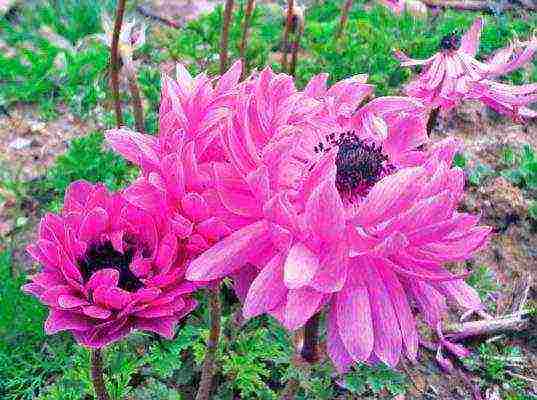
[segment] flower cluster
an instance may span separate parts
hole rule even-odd
[[[382,362],[395,366],[403,354],[415,360],[419,341],[415,309],[440,338],[439,359],[443,348],[458,354],[464,351],[444,339],[440,325],[451,301],[465,311],[479,311],[482,307],[476,292],[463,281],[464,274],[453,274],[443,264],[466,260],[485,245],[491,228],[479,226],[477,217],[457,210],[464,188],[464,173],[451,164],[460,144],[453,138],[431,144],[426,133],[428,106],[411,97],[382,97],[370,100],[374,90],[363,74],[327,86],[327,74],[315,75],[302,91],[296,88],[292,77],[265,68],[240,83],[241,65],[237,62],[222,77],[192,76],[179,64],[176,79],[163,75],[158,137],[119,128],[107,132],[106,139],[113,149],[141,168],[140,177],[120,193],[109,193],[103,186],[75,181],[67,191],[63,213],[44,217],[37,242],[28,250],[44,269],[24,288],[50,307],[47,333],[70,329],[80,344],[97,348],[127,335],[132,329],[151,330],[171,338],[176,323],[196,305],[190,296],[193,291],[225,277],[232,278],[246,318],[269,313],[291,331],[304,326],[316,313],[327,312],[327,352],[338,369],[345,372],[354,361]]]
[[[537,113],[526,106],[537,101],[537,84],[530,84],[517,86],[500,83],[493,79],[516,70],[531,60],[537,50],[537,36],[533,36],[526,42],[516,41],[506,48],[499,50],[486,62],[480,62],[475,58],[479,45],[480,37],[484,22],[480,16],[474,22],[470,28],[462,37],[455,33],[449,34],[441,40],[439,52],[427,59],[421,60],[411,59],[400,51],[396,51],[395,56],[401,60],[403,66],[423,66],[423,72],[406,87],[406,94],[419,99],[432,108],[450,109],[457,106],[464,100],[471,99],[481,101],[497,111],[510,116],[517,120],[536,117]]]

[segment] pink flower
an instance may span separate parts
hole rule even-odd
[[[381,4],[388,8],[393,12],[397,14],[401,14],[404,11],[405,7],[405,1],[403,0],[379,0]]]
[[[479,46],[479,41],[484,20],[479,16],[474,22],[470,29],[462,38],[455,34],[445,36],[440,43],[440,51],[426,60],[418,60],[410,58],[401,52],[396,52],[396,57],[400,59],[403,66],[423,66],[423,72],[405,88],[408,95],[419,99],[432,108],[452,109],[466,99],[476,99],[481,101],[502,113],[508,114],[515,118],[536,116],[525,106],[537,100],[537,85],[516,86],[498,83],[492,80],[497,77],[516,70],[531,60],[537,49],[537,37],[532,37],[530,41],[513,43],[508,47],[497,52],[488,62],[484,63],[474,59]]]
[[[123,194],[125,199],[143,210],[160,215],[167,220],[173,233],[180,239],[182,248],[187,258],[197,255],[230,233],[236,226],[244,226],[243,218],[227,211],[220,203],[213,181],[213,163],[222,164],[225,157],[218,139],[219,130],[226,121],[233,103],[241,70],[241,63],[237,63],[219,79],[208,78],[204,73],[193,79],[182,65],[178,65],[178,82],[164,75],[159,118],[159,135],[156,137],[131,131],[127,129],[116,129],[106,132],[106,139],[113,149],[141,168],[142,175]]]
[[[158,216],[147,213],[126,202],[121,193],[110,193],[103,185],[93,185],[84,181],[77,181],[70,185],[65,196],[64,209],[60,215],[48,214],[41,221],[37,243],[28,246],[28,253],[42,265],[42,271],[33,277],[31,282],[24,286],[25,291],[34,295],[51,309],[44,330],[49,334],[65,330],[71,331],[78,343],[91,348],[99,348],[123,338],[135,329],[155,332],[172,339],[177,322],[196,307],[196,302],[189,296],[198,286],[184,280],[184,257],[178,250],[178,242],[166,224],[161,223]]]
[[[411,302],[415,303],[430,326],[436,329],[447,310],[446,297],[465,309],[478,310],[482,306],[475,291],[442,267],[442,263],[465,260],[485,244],[490,228],[477,226],[478,218],[455,211],[463,194],[464,178],[462,171],[450,166],[458,143],[447,141],[432,147],[426,152],[417,149],[427,141],[425,130],[425,108],[415,100],[398,97],[377,98],[351,115],[344,113],[346,100],[355,105],[359,98],[348,99],[343,96],[360,90],[362,101],[370,90],[358,79],[345,81],[334,94],[324,88],[323,77],[315,77],[304,92],[289,91],[301,101],[284,110],[282,118],[272,118],[278,129],[261,129],[253,121],[268,110],[253,110],[247,105],[257,101],[256,94],[243,98],[247,106],[238,105],[223,139],[230,160],[235,167],[215,172],[218,195],[227,210],[252,221],[215,245],[193,261],[187,269],[187,278],[194,281],[206,281],[234,275],[240,271],[252,281],[243,283],[247,290],[242,314],[248,318],[264,313],[272,314],[290,331],[302,327],[316,312],[328,310],[328,353],[338,368],[343,371],[354,361],[382,361],[395,366],[403,352],[411,359],[417,358],[418,334]],[[300,104],[313,104],[306,120],[295,110],[303,110]]]

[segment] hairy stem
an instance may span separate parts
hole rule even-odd
[[[229,34],[229,29],[231,21],[234,2],[233,0],[226,0],[224,12],[224,17],[223,24],[220,41],[220,74],[223,74],[227,68],[228,58]]]
[[[111,48],[111,82],[116,120],[116,126],[119,128],[123,123],[123,119],[120,99],[119,88],[119,38],[123,21],[126,0],[118,0],[117,5]]]
[[[304,330],[304,339],[303,346],[301,352],[301,357],[309,363],[313,363],[317,362],[319,358],[318,355],[319,328],[320,322],[320,315],[321,314],[317,313],[310,318],[306,324]]]
[[[438,118],[440,110],[440,109],[441,108],[437,107],[431,110],[427,124],[427,132],[428,136],[430,136],[432,132],[432,131],[436,125]]]
[[[353,0],[346,0],[346,1],[342,9],[341,14],[339,27],[336,36],[336,40],[340,38],[344,31],[348,20],[348,16],[353,3]]]
[[[218,346],[220,335],[221,325],[220,327],[221,313],[220,290],[220,285],[218,285],[210,294],[209,304],[210,312],[210,330],[205,358],[203,363],[200,383],[196,397],[196,400],[209,400],[211,392],[214,374],[216,353]]]
[[[247,64],[247,60],[245,55],[247,46],[249,27],[255,5],[255,0],[248,0],[245,11],[244,20],[243,26],[242,37],[239,50],[240,52],[240,59],[242,60],[243,64],[241,79],[244,79],[248,71]]]
[[[289,38],[290,33],[292,29],[293,20],[294,0],[288,0],[288,6],[286,20],[282,45],[282,68],[285,72],[287,69],[287,54]]]
[[[294,400],[296,396],[296,392],[297,392],[300,386],[299,382],[295,379],[292,379],[288,380],[283,390],[281,395],[280,400]]]
[[[92,349],[91,352],[91,376],[97,400],[110,400],[104,383],[102,354],[100,349]]]
[[[128,78],[129,88],[131,93],[132,99],[133,112],[134,114],[136,131],[141,133],[145,133],[144,115],[142,99],[140,93],[139,87],[137,81],[136,71],[134,70],[128,72]]]
[[[298,61],[298,55],[300,47],[300,40],[302,36],[303,31],[303,27],[298,27],[297,30],[293,44],[293,49],[291,63],[289,71],[290,75],[295,76],[297,63]]]

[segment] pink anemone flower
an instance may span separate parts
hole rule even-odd
[[[111,193],[102,185],[94,185],[84,181],[76,181],[69,186],[65,196],[64,208],[60,215],[48,214],[40,221],[38,242],[28,246],[28,252],[44,268],[22,289],[34,295],[50,309],[45,325],[46,333],[51,334],[66,330],[71,332],[79,344],[92,348],[99,348],[123,338],[133,330],[142,330],[155,332],[167,338],[173,338],[175,325],[197,305],[190,295],[198,285],[184,280],[184,255],[178,251],[178,241],[167,226],[159,222],[159,217],[145,212],[125,201],[121,193]]]
[[[395,52],[396,57],[402,61],[401,66],[423,66],[423,70],[417,78],[407,85],[406,91],[408,95],[419,99],[432,108],[451,109],[467,99],[477,99],[492,107],[497,111],[511,116],[516,119],[534,116],[536,114],[526,107],[530,103],[537,101],[537,85],[524,85],[520,86],[497,83],[493,79],[516,70],[531,60],[537,49],[537,37],[533,36],[530,41],[513,43],[508,47],[499,51],[485,63],[474,59],[479,46],[479,41],[484,21],[480,16],[462,37],[452,34],[445,36],[440,43],[440,51],[428,59],[422,60],[411,59],[400,51]]]
[[[214,243],[230,233],[232,228],[241,223],[241,219],[218,206],[219,200],[214,187],[212,175],[212,163],[225,159],[217,140],[218,129],[226,120],[241,72],[241,65],[239,61],[219,79],[213,79],[201,74],[193,79],[182,65],[177,66],[177,81],[163,75],[162,93],[159,115],[159,133],[157,137],[124,129],[114,129],[106,132],[106,140],[114,150],[141,168],[141,176],[124,193],[124,197],[133,204],[146,211],[166,216],[172,230],[181,241],[186,253],[190,257],[207,249]]]
[[[281,125],[273,137],[266,138],[251,122],[251,114],[244,115],[248,107],[239,107],[232,118],[243,122],[223,132],[225,147],[233,167],[215,174],[218,193],[224,206],[230,211],[252,220],[250,224],[237,230],[192,261],[187,270],[187,278],[193,281],[207,281],[247,271],[250,275],[242,312],[247,319],[268,312],[290,330],[301,328],[313,316],[322,310],[328,311],[327,351],[337,368],[344,372],[354,361],[383,362],[393,366],[397,364],[403,351],[411,359],[415,359],[418,347],[418,333],[412,304],[421,311],[426,322],[441,334],[440,323],[447,311],[446,298],[466,310],[480,310],[482,306],[477,293],[462,280],[441,266],[447,262],[465,260],[485,244],[490,228],[477,226],[478,218],[458,211],[456,207],[463,194],[464,176],[460,169],[450,167],[458,144],[450,140],[433,146],[426,152],[418,149],[427,142],[424,107],[413,99],[397,97],[379,98],[358,109],[350,118],[339,119],[325,109],[341,100],[339,96],[331,97],[319,89],[320,112],[310,115],[308,123]],[[439,358],[443,347],[453,352],[458,350],[442,337]],[[346,126],[344,131],[335,130],[339,126]]]

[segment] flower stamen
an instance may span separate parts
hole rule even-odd
[[[106,241],[102,243],[94,243],[90,245],[83,258],[78,262],[84,281],[87,282],[94,273],[100,270],[108,268],[116,269],[119,273],[119,280],[118,287],[130,292],[134,292],[144,286],[143,284],[134,274],[129,268],[135,252],[132,247],[121,253],[115,249],[110,241]]]

